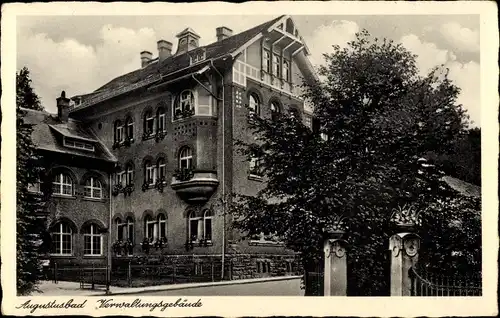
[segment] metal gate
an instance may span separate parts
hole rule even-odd
[[[442,296],[446,297],[451,296],[482,296],[481,278],[480,275],[476,276],[452,276],[436,275],[426,271],[420,266],[414,266],[409,270],[409,274],[411,282],[411,296]]]

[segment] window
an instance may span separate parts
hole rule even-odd
[[[212,242],[212,213],[210,210],[206,210],[203,212],[203,216],[197,216],[193,210],[189,215],[189,223],[188,234],[191,242],[197,242],[203,239],[208,242]]]
[[[153,218],[149,215],[148,214],[145,218],[145,238],[148,238],[150,241],[151,242],[156,239],[156,235],[155,231],[156,225],[156,221],[152,219]]]
[[[120,171],[122,172],[117,172],[116,175],[116,179],[115,183],[116,185],[120,185],[123,186],[125,182],[125,171]]]
[[[270,105],[271,115],[272,119],[275,120],[278,118],[281,112],[281,108],[277,101],[272,101]]]
[[[133,165],[130,163],[129,163],[126,168],[126,184],[129,185],[133,185],[134,176]]]
[[[165,159],[163,158],[159,158],[157,162],[157,170],[158,178],[161,180],[165,180],[166,176],[166,168]]]
[[[125,225],[120,218],[116,218],[118,219],[115,219],[115,223],[117,235],[116,239],[122,241],[125,239],[124,235],[125,229]]]
[[[72,179],[68,175],[63,173],[58,173],[60,174],[55,175],[53,183],[53,194],[60,195],[68,196],[72,196],[73,194],[73,183]]]
[[[133,139],[134,137],[134,123],[132,118],[130,116],[126,121],[126,137],[130,139]]]
[[[132,218],[131,217],[127,217],[126,222],[127,237],[128,241],[129,241],[133,243],[134,241],[134,222]]]
[[[263,66],[265,71],[269,73],[271,72],[271,61],[270,52],[266,50],[264,50],[264,57]]]
[[[253,93],[249,95],[249,103],[250,113],[258,115],[260,112],[260,104],[259,99],[256,94]]]
[[[286,32],[293,35],[294,33],[294,28],[295,30],[293,23],[291,19],[287,19],[286,24]]]
[[[60,222],[55,225],[51,234],[52,240],[52,253],[56,255],[72,255],[72,234],[73,234],[72,230],[68,224],[64,222]]]
[[[164,214],[159,214],[158,217],[158,226],[159,230],[158,237],[161,239],[166,239],[167,235],[167,222],[166,218]]]
[[[86,150],[93,151],[95,150],[94,145],[90,143],[86,142],[79,141],[74,139],[69,139],[65,137],[64,138],[64,146],[71,148]]]
[[[154,184],[155,182],[156,175],[155,172],[155,168],[152,164],[151,161],[147,160],[145,164],[145,183],[148,184]]]
[[[157,119],[158,123],[157,124],[158,130],[159,132],[163,132],[166,130],[165,109],[163,108],[159,108],[157,112]]]
[[[281,60],[280,56],[276,55],[274,55],[273,58],[273,74],[277,77],[279,78],[281,73]]]
[[[188,117],[188,113],[193,114],[195,106],[194,97],[194,96],[193,92],[189,90],[185,90],[179,95],[174,107],[174,119],[178,119],[186,117]]]
[[[259,159],[254,157],[250,159],[250,175],[259,176],[263,175],[262,174],[261,159]]]
[[[290,82],[290,65],[288,61],[284,61],[283,64],[283,79],[286,81]]]
[[[123,141],[124,139],[123,130],[123,126],[121,121],[120,120],[116,120],[114,126],[114,139],[115,143],[118,143]]]
[[[193,165],[192,151],[191,148],[187,147],[184,147],[180,150],[179,155],[179,169],[191,169]]]
[[[91,177],[86,180],[84,188],[84,197],[89,198],[101,199],[102,197],[102,187],[101,183],[98,179],[94,177]]]
[[[84,240],[84,255],[89,256],[93,256],[102,255],[102,235],[99,231],[98,227],[94,224],[90,224],[84,228],[83,232]]]
[[[204,226],[204,234],[203,238],[208,241],[211,241],[212,239],[212,215],[210,210],[205,210],[204,213],[204,220],[203,218]]]
[[[154,130],[154,118],[151,110],[150,110],[146,112],[144,116],[144,130],[147,135],[149,135],[153,134]]]

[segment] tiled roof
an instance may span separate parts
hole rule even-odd
[[[91,158],[98,159],[110,162],[116,162],[116,159],[103,144],[99,142],[93,132],[86,128],[79,122],[71,119],[66,123],[61,122],[57,117],[47,112],[28,109],[23,109],[26,113],[23,118],[25,123],[33,125],[32,139],[37,149]],[[62,145],[62,138],[58,138],[59,134],[66,136],[95,142],[95,151],[93,152],[66,147]]]
[[[145,67],[128,73],[118,77],[112,80],[92,93],[79,95],[83,101],[96,98],[101,95],[104,95],[114,90],[126,89],[128,86],[137,85],[144,81],[158,79],[158,80],[164,76],[190,67],[190,52],[176,56],[175,54],[161,62],[160,66],[158,60],[152,62]],[[216,59],[232,53],[256,36],[267,29],[284,16],[281,16],[245,31],[222,40],[197,49],[205,49],[205,56],[207,61],[211,59]]]

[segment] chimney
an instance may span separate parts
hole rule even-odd
[[[148,51],[143,51],[140,53],[141,63],[141,67],[144,67],[150,63],[152,59],[152,53]]]
[[[223,40],[233,35],[233,31],[230,29],[224,26],[223,26],[216,28],[216,34],[217,40],[218,42]]]
[[[58,114],[58,118],[63,122],[67,122],[68,120],[70,108],[70,99],[65,97],[66,95],[65,91],[61,91],[61,96],[56,99],[57,103]]]
[[[158,53],[159,59],[159,63],[160,63],[172,55],[172,49],[173,45],[172,43],[165,40],[159,40],[157,43]]]

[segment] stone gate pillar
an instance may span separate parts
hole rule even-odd
[[[395,210],[392,216],[392,220],[395,224],[397,233],[390,237],[389,244],[389,250],[391,251],[390,286],[390,296],[411,296],[411,288],[410,269],[417,264],[420,247],[420,238],[416,231],[416,226],[419,225],[418,212],[411,206],[404,206]]]
[[[335,217],[329,225],[323,230],[326,237],[324,244],[324,296],[347,296],[347,257],[346,253],[347,241],[343,239],[345,232],[343,222],[343,218]]]
[[[325,261],[324,259],[324,296],[347,296],[347,261],[346,248],[347,242],[344,240],[339,238],[325,239],[324,252]]]

